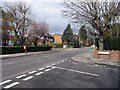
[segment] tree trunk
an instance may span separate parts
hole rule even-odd
[[[100,37],[99,40],[99,50],[103,50],[103,37]]]

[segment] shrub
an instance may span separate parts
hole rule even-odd
[[[120,35],[119,37],[115,36],[111,37],[105,37],[104,40],[104,49],[107,50],[120,50]]]
[[[2,46],[1,48],[0,46],[0,50],[2,47],[2,54],[10,54],[19,53],[23,53],[24,51],[23,47],[21,46]],[[44,45],[46,46],[36,46],[38,47],[32,46],[28,46],[27,48],[27,52],[31,52],[44,51],[51,50],[53,48],[50,46]]]
[[[53,48],[62,48],[63,46],[63,45],[58,43],[54,43],[53,46]]]

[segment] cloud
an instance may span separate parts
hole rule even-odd
[[[1,2],[17,2],[21,1],[26,2],[30,5],[31,5],[33,14],[33,17],[35,20],[40,22],[43,21],[49,24],[49,31],[51,34],[54,33],[58,33],[62,34],[64,29],[65,29],[67,25],[69,22],[69,20],[63,17],[62,14],[61,14],[64,7],[62,3],[63,3],[63,0],[4,0]]]
[[[61,13],[63,12],[61,12],[63,8],[63,7],[61,3],[63,2],[33,2],[32,4],[35,15],[35,19],[38,21],[44,21],[48,23],[49,25],[49,29],[50,33],[61,33],[61,35],[63,31],[66,26],[67,23],[68,25],[69,21],[63,17]]]

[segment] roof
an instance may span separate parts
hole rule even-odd
[[[120,2],[119,2],[117,7],[117,11],[116,14],[119,15],[120,15]]]
[[[54,37],[52,35],[48,34],[44,36],[50,37]]]
[[[61,37],[61,34],[55,34],[57,33],[53,34],[53,36],[56,35],[60,35]]]

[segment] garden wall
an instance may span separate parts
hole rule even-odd
[[[109,59],[107,58],[112,59],[113,59],[117,60],[115,59],[120,60],[120,51],[116,50],[117,51],[113,50],[103,50],[103,52],[110,52],[110,56],[108,55],[99,55],[99,58],[98,55],[98,51],[100,50],[94,50],[93,53],[93,58],[98,58],[96,59],[101,58],[105,58]]]

